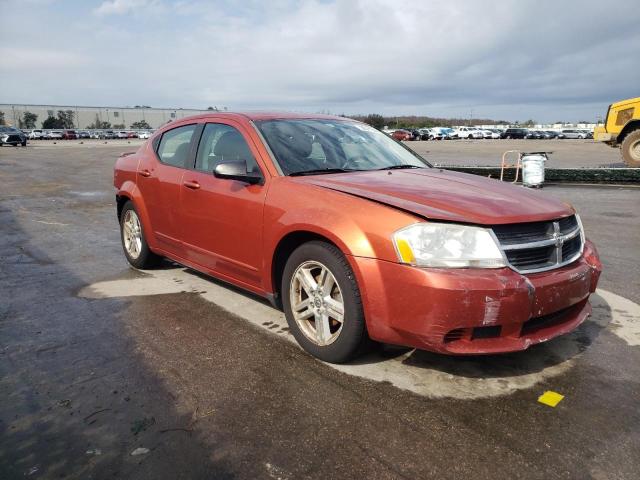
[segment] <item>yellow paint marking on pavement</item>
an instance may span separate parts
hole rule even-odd
[[[538,402],[539,402],[548,406],[552,407],[556,407],[559,402],[565,397],[557,392],[551,391],[546,391],[538,398]]]

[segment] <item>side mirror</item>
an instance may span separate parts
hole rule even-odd
[[[245,160],[239,160],[241,161],[226,162],[216,165],[213,173],[216,178],[236,180],[250,184],[258,184],[262,182],[262,176],[247,172],[247,165]]]

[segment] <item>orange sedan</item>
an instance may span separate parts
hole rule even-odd
[[[114,181],[124,254],[131,265],[144,270],[165,257],[269,299],[274,305],[283,308],[292,333],[303,348],[324,361],[345,363],[378,341],[452,354],[485,354],[522,350],[574,329],[590,314],[589,295],[596,289],[601,267],[596,249],[586,238],[579,218],[572,207],[527,189],[476,176],[437,169],[403,145],[367,125],[349,119],[317,115],[266,113],[216,113],[186,118],[160,128],[137,152],[119,157],[115,165]]]

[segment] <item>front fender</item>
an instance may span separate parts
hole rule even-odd
[[[396,262],[397,258],[391,239],[392,233],[417,221],[417,217],[391,207],[344,193],[320,187],[281,180],[270,187],[265,207],[264,230],[265,272],[272,272],[274,255],[282,239],[293,233],[310,233],[327,239],[338,247],[355,267],[352,257],[374,258]],[[273,290],[270,278],[266,290]]]

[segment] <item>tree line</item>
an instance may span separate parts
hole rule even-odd
[[[385,127],[394,128],[429,128],[439,126],[468,125],[470,126],[491,124],[500,125],[507,125],[511,123],[504,120],[483,119],[479,118],[470,120],[459,118],[443,118],[424,116],[392,116],[386,117],[379,114],[369,114],[367,115],[352,115],[348,117],[368,124],[380,130]]]

